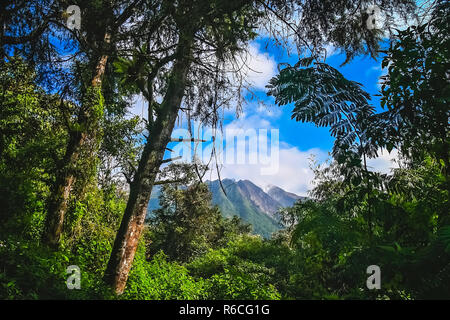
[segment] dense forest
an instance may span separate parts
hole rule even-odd
[[[2,0],[0,10],[0,299],[450,299],[449,117],[450,83],[450,4],[446,1],[426,1],[421,7],[412,0],[374,1],[387,17],[383,29],[366,28],[367,8],[373,1],[333,0],[60,0]],[[279,65],[278,74],[267,83],[266,92],[283,112],[289,112],[293,120],[327,128],[334,139],[331,161],[314,166],[315,186],[305,198],[279,211],[282,228],[267,239],[252,233],[252,227],[237,217],[225,217],[213,203],[203,172],[213,169],[195,159],[189,163],[172,162],[164,156],[178,120],[197,121],[220,131],[224,109],[245,110],[245,90],[249,90],[239,62],[248,44],[261,33],[281,50],[297,50],[298,63]],[[343,52],[345,65],[361,55],[376,60],[388,72],[381,78],[380,106],[373,105],[371,96],[361,85],[326,63],[326,47],[330,44]],[[389,174],[369,171],[366,160],[376,157],[381,150],[398,150],[400,165]],[[368,266],[379,265],[383,284],[379,290],[370,290],[366,285]],[[135,95],[142,96],[149,114],[147,118],[126,115]],[[80,273],[80,289],[68,290],[68,266],[78,266]],[[146,215],[153,187],[159,186],[159,208]],[[393,20],[413,21],[402,28],[394,28]],[[65,10],[72,4],[81,9],[72,16]],[[76,15],[82,18],[77,26]]]

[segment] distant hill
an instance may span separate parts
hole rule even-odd
[[[297,201],[305,198],[288,192],[280,188],[275,186],[268,188],[267,192],[248,180],[241,180],[237,181],[230,179],[221,180],[226,193],[226,196],[223,191],[218,180],[206,182],[212,194],[212,203],[219,207],[224,217],[231,217],[235,215],[239,216],[245,222],[250,223],[253,227],[254,233],[259,234],[268,239],[273,232],[280,230],[282,226],[279,222],[277,211],[282,207],[292,206]],[[159,207],[158,198],[160,188],[155,188],[149,203],[149,212]]]
[[[279,203],[281,206],[285,207],[289,207],[293,205],[296,201],[301,199],[302,200],[306,199],[307,198],[303,197],[297,195],[293,193],[287,192],[284,190],[276,186],[271,186],[266,192],[266,193]]]

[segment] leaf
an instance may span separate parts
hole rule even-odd
[[[349,81],[336,69],[322,62],[316,62],[312,65],[314,58],[310,57],[299,60],[293,67],[288,65],[269,81],[268,94],[274,96],[278,105],[286,105],[293,102],[295,106],[292,112],[292,118],[298,121],[312,123],[320,127],[330,127],[330,133],[339,140],[332,150],[337,151],[339,144],[346,148],[353,146],[357,142],[361,144],[369,144],[369,140],[362,141],[360,137],[366,137],[365,130],[361,124],[367,122],[374,113],[374,108],[367,103],[371,96],[362,89],[362,85],[355,81]],[[375,147],[366,147],[361,150],[378,149]]]
[[[395,253],[396,252],[396,248],[395,248],[391,246],[383,246],[379,245],[378,247],[386,251]]]
[[[393,143],[388,143],[386,146],[387,151],[390,153],[391,153],[392,149],[393,151],[394,145]]]

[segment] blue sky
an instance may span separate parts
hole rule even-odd
[[[252,42],[248,48],[250,69],[259,72],[249,72],[247,80],[253,84],[252,89],[263,105],[254,100],[249,100],[244,107],[243,112],[237,120],[233,110],[225,113],[224,130],[239,128],[244,130],[253,129],[279,129],[279,169],[276,174],[268,175],[261,175],[261,164],[225,164],[221,166],[220,174],[221,178],[248,179],[262,187],[269,185],[276,185],[288,191],[307,196],[307,191],[314,187],[314,176],[311,168],[311,157],[315,158],[315,163],[324,163],[328,159],[334,141],[329,132],[328,128],[318,128],[311,124],[297,122],[291,119],[292,106],[277,107],[274,103],[274,99],[267,96],[265,87],[271,78],[277,74],[277,66],[281,63],[295,64],[299,58],[294,54],[288,56],[284,49],[268,44],[263,32],[261,37]],[[387,72],[381,69],[381,57],[376,61],[369,57],[357,57],[345,66],[339,67],[345,60],[344,55],[329,48],[326,62],[340,71],[347,79],[356,81],[362,84],[365,91],[372,95],[372,105],[380,111],[379,97],[374,96],[379,92],[379,77]],[[396,164],[392,161],[397,158],[397,152],[394,148],[390,155],[386,150],[379,150],[379,158],[367,161],[370,170],[388,173]],[[138,101],[132,109],[132,113],[146,115],[142,103]],[[402,29],[417,22],[398,19],[396,28]],[[244,143],[246,156],[249,160],[252,153],[248,142]],[[218,174],[212,169],[207,178],[216,179]],[[168,146],[172,148],[177,144],[172,143]],[[418,0],[417,4],[421,5],[424,1]],[[180,127],[187,127],[182,121]],[[166,157],[172,156],[167,152]]]
[[[236,179],[248,179],[263,187],[271,184],[279,186],[289,191],[304,195],[312,188],[313,173],[310,169],[310,159],[313,154],[316,160],[320,163],[326,160],[329,156],[334,140],[331,136],[328,128],[319,128],[312,124],[297,122],[291,119],[292,105],[279,107],[275,105],[273,97],[267,97],[265,86],[270,78],[276,75],[278,63],[285,63],[295,64],[298,60],[298,56],[294,55],[288,56],[281,48],[265,45],[265,39],[261,38],[250,44],[250,52],[253,56],[250,62],[251,68],[261,73],[251,73],[248,77],[255,83],[253,91],[265,104],[260,106],[256,100],[249,100],[243,111],[243,115],[236,120],[231,112],[224,124],[226,128],[230,126],[246,129],[251,128],[272,128],[279,129],[280,149],[280,168],[278,173],[270,176],[262,176],[258,164],[224,164],[221,176]],[[337,69],[348,79],[362,83],[365,90],[372,95],[372,102],[374,106],[380,109],[378,97],[373,96],[379,93],[379,78],[382,74],[381,65],[381,58],[376,61],[369,57],[359,57],[343,67],[339,67],[346,57],[338,52],[329,52],[326,62]],[[394,157],[395,153],[390,155],[384,152],[379,159],[369,160],[369,165],[375,170],[386,172],[392,165],[390,159]]]
[[[247,80],[252,84],[252,90],[263,104],[254,99],[247,101],[239,118],[236,118],[234,110],[225,113],[224,128],[257,129],[279,129],[279,168],[275,174],[267,175],[261,175],[261,164],[251,164],[247,162],[243,164],[222,164],[221,169],[221,178],[247,179],[252,181],[263,188],[269,185],[277,185],[288,191],[304,196],[313,186],[313,180],[314,176],[310,167],[312,156],[318,163],[322,163],[328,159],[334,140],[331,136],[328,128],[319,128],[311,124],[298,122],[291,119],[292,105],[279,107],[275,105],[273,97],[267,97],[265,86],[272,77],[278,73],[277,65],[281,63],[295,64],[298,60],[298,56],[294,55],[288,56],[282,48],[271,46],[266,46],[266,39],[260,38],[249,44],[249,58],[248,63],[252,71],[248,73]],[[363,85],[365,90],[372,95],[372,104],[379,110],[379,98],[374,95],[379,93],[379,77],[384,73],[381,69],[381,57],[376,61],[369,57],[358,57],[343,67],[339,67],[345,59],[344,55],[336,51],[329,51],[326,62],[340,71],[347,79],[359,82]],[[379,158],[370,160],[368,164],[374,170],[388,172],[394,165],[391,159],[395,158],[396,154],[395,149],[391,155],[384,151]],[[135,106],[132,112],[141,115],[143,105],[141,100]],[[217,178],[216,170],[211,170],[206,178],[212,180]],[[245,149],[247,160],[249,157],[249,141],[247,141]],[[169,148],[176,148],[176,143],[170,143]],[[186,127],[186,123],[181,122],[180,127]],[[166,158],[172,156],[168,151]]]
[[[270,106],[267,110],[275,114],[279,114],[279,117],[266,117],[275,125],[281,128],[280,135],[280,140],[303,149],[318,148],[330,151],[333,144],[333,139],[329,133],[328,128],[320,128],[308,123],[300,123],[290,118],[291,115],[292,105],[280,107],[274,105],[274,98],[266,96],[266,91],[262,88],[255,88],[258,97]],[[381,67],[381,57],[376,61],[369,57],[359,57],[343,67],[339,67],[345,59],[345,56],[336,52],[329,52],[326,62],[327,63],[340,71],[347,79],[356,81],[363,84],[365,90],[372,95],[372,101],[373,105],[379,108],[379,97],[373,96],[379,93],[378,82],[382,72]],[[288,56],[282,48],[271,46],[265,48],[266,39],[261,38],[251,44],[258,49],[259,53],[264,56],[273,61],[274,65],[281,63],[288,63],[292,65],[298,61],[298,56],[294,55]],[[258,110],[253,110],[249,108],[245,110],[248,116],[259,114]],[[266,80],[270,79],[271,75],[266,70],[266,74],[260,74]],[[254,68],[259,65],[255,64]]]

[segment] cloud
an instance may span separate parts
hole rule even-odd
[[[134,95],[132,98],[132,102],[130,106],[127,111],[130,117],[137,116],[141,117],[142,118],[147,119],[148,115],[148,110],[147,103],[143,96],[141,95]]]
[[[244,164],[224,165],[221,171],[221,178],[233,178],[237,180],[247,179],[262,187],[270,184],[278,186],[287,191],[295,193],[299,195],[306,196],[308,191],[313,188],[314,173],[310,168],[311,161],[315,160],[322,164],[328,157],[328,152],[317,148],[302,151],[296,147],[291,146],[280,142],[279,161],[279,169],[276,174],[267,176],[261,175],[261,165],[257,164]],[[391,173],[392,168],[398,168],[398,164],[394,161],[398,159],[398,151],[394,149],[390,154],[384,149],[379,157],[374,159],[367,159],[369,170],[387,174]]]
[[[242,62],[246,64],[244,71],[246,75],[246,79],[253,87],[257,89],[264,90],[270,79],[276,75],[277,71],[277,62],[267,53],[260,51],[259,45],[255,43],[251,43],[248,47],[248,53],[242,58]]]
[[[306,195],[308,190],[313,187],[312,182],[314,178],[314,174],[310,167],[311,160],[315,159],[319,162],[325,161],[328,156],[328,152],[317,148],[306,150],[301,150],[282,141],[278,142],[278,153],[273,153],[271,147],[269,152],[264,153],[278,159],[271,159],[269,164],[260,160],[260,145],[256,139],[247,138],[237,142],[237,146],[234,150],[238,150],[239,145],[243,146],[241,150],[245,150],[245,161],[238,163],[237,158],[230,162],[227,158],[227,148],[226,144],[223,153],[225,160],[223,164],[219,166],[221,178],[230,178],[238,180],[242,180],[247,179],[262,187],[270,184],[279,186],[287,191],[295,193],[299,195]],[[272,135],[270,129],[280,129],[275,127],[269,121],[259,114],[252,114],[252,115],[239,118],[224,127],[224,131],[231,130],[250,130],[254,129],[258,135],[260,129],[266,129],[268,134],[268,142],[271,144]],[[213,180],[218,178],[217,173],[216,166],[213,159],[210,171],[205,178]],[[264,170],[272,167],[273,161],[277,161],[276,169],[268,174],[264,174]],[[202,157],[203,162],[208,162],[209,158],[209,154],[203,154]],[[249,159],[256,159],[256,162]]]
[[[245,163],[241,164],[235,163],[227,163],[226,159],[220,171],[221,178],[232,178],[238,180],[248,179],[261,187],[271,184],[281,187],[287,191],[295,193],[299,195],[307,195],[307,192],[313,188],[314,174],[310,167],[311,162],[324,163],[329,157],[328,151],[317,148],[313,148],[308,150],[302,150],[283,141],[279,141],[278,163],[277,170],[273,174],[267,175],[261,174],[261,168],[267,168],[267,164],[259,163],[251,163],[250,159],[253,155],[254,159],[258,159],[257,155],[252,154],[258,152],[250,147],[250,143],[258,143],[254,140],[249,139],[247,142],[243,141],[239,142],[245,145],[244,148],[246,154]],[[390,153],[380,148],[378,157],[367,161],[369,170],[389,174],[393,168],[397,168],[398,151],[395,149]],[[275,127],[266,119],[258,115],[253,115],[237,119],[228,125],[223,129],[240,129],[244,130],[253,129],[257,130],[262,129],[272,130]],[[217,179],[217,174],[214,163],[207,179]]]
[[[280,117],[282,113],[281,108],[273,104],[262,103],[258,103],[258,105],[253,108],[252,111],[254,111],[259,114],[272,119],[275,119]]]
[[[388,69],[390,65],[390,63],[387,67],[383,68],[382,69],[381,65],[373,66],[365,71],[365,74],[366,78],[371,76],[371,74],[377,74],[377,76],[378,80],[376,84],[374,84],[379,91],[381,91],[382,81],[381,77],[386,76],[388,73]]]
[[[388,70],[390,65],[390,62],[389,65],[384,68],[381,68],[381,66],[376,66],[371,68],[372,71],[375,71],[379,73],[378,80],[376,85],[379,91],[381,91],[382,87],[382,82],[385,81],[380,78],[383,77],[387,75],[388,74]]]
[[[326,57],[328,58],[332,56],[337,55],[339,52],[335,46],[329,43],[325,45],[324,48],[326,51]]]
[[[393,149],[390,154],[386,149],[380,149],[378,152],[379,156],[376,158],[367,160],[367,165],[369,170],[382,173],[389,174],[393,168],[397,168],[399,167],[397,162],[399,158],[398,157],[398,149]]]
[[[220,170],[221,179],[230,178],[238,180],[249,180],[261,187],[268,185],[275,185],[280,187],[287,191],[306,196],[308,191],[313,188],[312,182],[314,178],[314,174],[310,167],[310,163],[315,159],[322,162],[327,156],[327,152],[319,149],[313,149],[302,151],[295,147],[285,148],[281,147],[279,153],[279,169],[274,175],[261,175],[261,168],[266,166],[259,164],[224,164]],[[207,178],[212,180],[217,179],[217,173],[215,169],[209,172]]]

